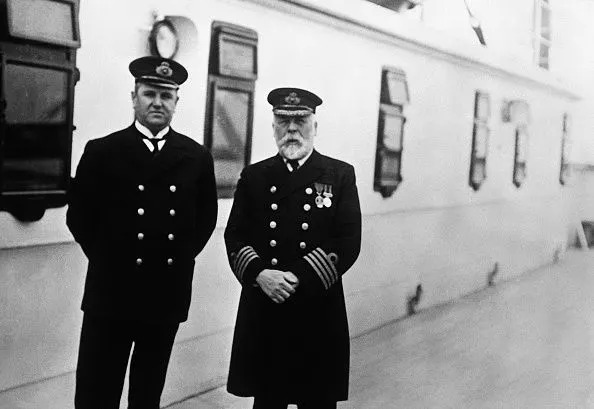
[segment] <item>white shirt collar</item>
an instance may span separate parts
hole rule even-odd
[[[157,138],[161,138],[169,132],[170,128],[171,127],[167,126],[163,129],[159,131],[157,135],[153,135],[151,131],[137,120],[136,119],[134,123],[136,128],[136,129],[145,136],[150,139]]]

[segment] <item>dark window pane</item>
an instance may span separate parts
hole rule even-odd
[[[399,181],[400,159],[400,155],[387,155],[383,154],[381,160],[382,160],[381,167],[381,173],[382,183],[386,183],[386,179],[394,182],[395,184],[398,179]]]
[[[68,74],[63,71],[54,70],[23,65],[7,64],[5,72],[6,77],[5,84],[5,90],[7,103],[6,114],[6,120],[8,124],[29,124],[40,123],[53,124],[65,122],[67,117],[67,106]]]
[[[528,135],[526,131],[523,127],[517,129],[517,159],[518,162],[526,162],[528,151]]]
[[[484,160],[476,160],[472,169],[472,173],[471,178],[472,178],[472,182],[478,185],[480,185],[486,178],[486,161]]]
[[[10,16],[11,33],[16,36],[22,36],[26,38],[32,38],[54,42],[62,43],[64,41],[77,41],[74,34],[73,5],[68,3],[55,1],[39,0],[14,0],[9,2],[11,11]]]
[[[541,43],[540,45],[539,62],[539,66],[543,68],[549,68],[549,53],[550,49],[549,45]]]
[[[66,165],[65,153],[68,151],[65,145],[67,138],[68,129],[66,125],[58,126],[9,126],[4,142],[4,160],[2,164],[2,192],[54,190],[64,188]]]
[[[218,183],[222,186],[234,186],[244,166],[248,126],[248,120],[250,95],[246,92],[220,88],[215,88],[215,94],[213,118],[212,153],[215,163],[215,172]]]

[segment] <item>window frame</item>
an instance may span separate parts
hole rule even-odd
[[[487,162],[489,147],[490,132],[489,121],[491,114],[491,105],[490,96],[486,91],[475,90],[474,112],[472,138],[470,161],[469,178],[468,180],[469,184],[475,191],[479,190],[484,181],[487,179]],[[481,101],[487,105],[487,113],[485,117],[480,116]],[[478,149],[479,143],[483,143],[485,147],[484,157],[478,156]],[[484,130],[484,134],[486,139],[484,142],[478,140],[481,130]],[[482,168],[482,177],[478,178],[478,170]]]
[[[530,137],[528,130],[528,125],[525,123],[521,123],[516,126],[515,131],[515,149],[514,156],[513,179],[513,184],[519,189],[527,177],[528,150]],[[523,157],[520,159],[521,153]]]
[[[215,119],[215,101],[217,89],[224,89],[240,91],[248,94],[247,119],[247,127],[245,137],[245,145],[243,155],[243,168],[251,162],[251,153],[253,133],[255,90],[255,82],[258,76],[258,37],[257,32],[249,28],[221,21],[213,21],[211,28],[211,42],[207,83],[206,108],[204,136],[204,144],[212,152],[216,170],[216,152],[213,152]],[[223,66],[221,54],[221,42],[230,40],[254,48],[253,55],[253,69],[251,73],[240,69],[234,70],[233,67]],[[217,177],[217,190],[219,198],[232,198],[238,179],[233,184],[225,184]]]
[[[74,109],[75,86],[79,79],[79,72],[76,66],[76,49],[78,45],[73,43],[71,47],[56,44],[50,41],[46,44],[41,43],[39,39],[33,40],[13,37],[9,32],[0,35],[0,107],[0,125],[1,129],[0,138],[0,211],[7,211],[21,221],[36,221],[42,218],[46,209],[61,207],[67,204],[66,196],[70,184],[72,143]],[[33,184],[22,189],[4,191],[7,180],[7,176],[4,171],[6,156],[5,138],[9,136],[11,126],[15,128],[19,126],[64,126],[64,140],[60,139],[60,154],[58,158],[63,160],[63,166],[57,179],[59,187],[47,189],[35,189]],[[8,103],[6,86],[7,76],[6,71],[8,65],[19,65],[29,67],[60,71],[66,74],[65,94],[66,102],[64,120],[56,124],[40,122],[35,123],[19,122],[9,124],[7,116]],[[78,11],[78,1],[66,1],[74,5]],[[78,27],[78,15],[74,26]],[[23,159],[27,158],[25,151]]]
[[[387,198],[391,196],[403,180],[402,173],[402,155],[404,148],[404,136],[407,119],[404,113],[404,108],[410,101],[409,87],[405,71],[397,67],[383,66],[381,72],[380,95],[376,144],[376,152],[374,172],[374,191],[379,192],[383,198]],[[386,116],[398,117],[401,121],[399,135],[399,149],[390,148],[386,143]],[[399,99],[390,94],[390,80],[401,82],[404,86],[404,98]],[[397,164],[394,174],[387,174],[383,171],[385,160],[393,159],[397,160]]]
[[[533,62],[538,66],[544,69],[550,70],[550,54],[552,46],[552,9],[548,0],[534,0],[532,39],[533,43]],[[547,9],[549,14],[548,25],[546,28],[548,31],[545,36],[545,28],[543,25],[543,9]],[[546,59],[541,56],[541,47],[545,47],[547,50],[547,55]]]
[[[561,158],[560,162],[560,166],[559,183],[562,185],[566,185],[570,178],[571,172],[569,161],[569,156],[571,141],[570,130],[571,132],[571,118],[568,112],[563,114],[562,131]]]
[[[48,0],[52,3],[60,3],[70,5],[72,12],[72,28],[73,40],[67,40],[35,35],[25,32],[15,25],[14,20],[12,17],[15,12],[15,8],[14,3],[20,0],[5,0],[6,4],[7,20],[7,27],[9,35],[14,38],[29,41],[34,41],[46,44],[49,44],[71,48],[80,48],[81,44],[79,22],[79,0]]]

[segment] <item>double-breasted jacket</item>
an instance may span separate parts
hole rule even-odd
[[[360,251],[361,229],[361,214],[353,167],[346,163],[323,155],[315,151],[296,172],[289,172],[282,158],[278,155],[245,168],[238,183],[232,208],[225,232],[225,241],[230,265],[242,288],[233,342],[227,390],[239,396],[276,395],[294,402],[313,399],[347,400],[349,369],[349,334],[341,276],[353,265]],[[296,292],[282,304],[275,304],[255,283],[256,276],[265,268],[294,272],[299,281]]]
[[[87,143],[69,194],[69,207],[67,213],[67,224],[89,259],[82,305],[83,310],[95,313],[152,322],[180,322],[186,320],[190,302],[195,259],[210,238],[216,224],[217,210],[217,197],[212,157],[204,147],[189,138],[170,129],[166,142],[157,155],[152,154],[142,140],[142,136],[133,125],[125,129]]]

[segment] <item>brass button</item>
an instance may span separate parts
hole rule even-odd
[[[270,245],[271,247],[275,247],[277,244],[276,240],[272,239],[274,240],[270,240]]]
[[[304,242],[300,242],[300,243],[299,245],[301,249],[305,249],[306,247],[306,243]]]
[[[145,212],[143,208],[139,208],[137,211],[138,215],[142,216],[142,214],[143,216]]]
[[[144,234],[140,232],[140,233],[137,234],[138,241],[139,240],[143,240],[144,236]]]
[[[173,259],[172,258],[168,258],[167,260],[167,264],[170,265],[174,264],[173,263]]]
[[[313,190],[309,187],[305,189],[305,193],[308,195],[311,195],[313,192]]]
[[[176,211],[174,209],[170,209],[169,213],[171,216],[175,216],[176,215]]]
[[[172,233],[168,234],[168,238],[170,241],[174,240],[175,237],[174,234],[170,234]]]
[[[303,223],[302,225],[302,229],[305,230],[307,230],[309,227],[308,223]]]
[[[308,204],[305,204],[303,207],[303,208],[305,211],[309,211],[311,208],[312,207]]]
[[[176,192],[176,187],[175,185],[171,185],[169,188],[169,189],[172,193],[175,192]]]
[[[276,228],[277,224],[275,221],[271,221],[270,224],[270,228],[272,228],[272,229]]]
[[[138,190],[140,191],[144,191],[145,189],[144,185],[140,184],[139,186],[138,184]]]
[[[272,258],[271,261],[271,265],[273,265],[274,266],[278,264],[278,260],[276,258]]]
[[[278,209],[278,205],[276,203],[272,203],[271,205],[271,209],[273,210],[277,210]]]
[[[140,258],[137,258],[136,260],[136,264],[140,266],[143,262],[144,261]]]
[[[275,193],[277,190],[276,186],[271,186],[270,191],[271,193]]]

